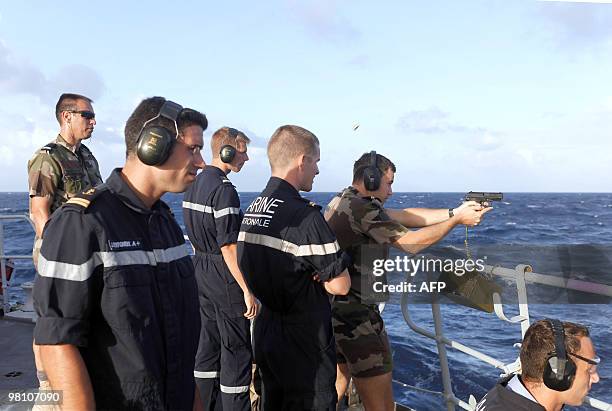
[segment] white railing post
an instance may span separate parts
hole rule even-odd
[[[445,340],[443,333],[442,320],[440,305],[435,294],[432,294],[432,313],[434,321],[435,337],[441,369],[445,399],[447,408],[448,411],[455,411],[455,407],[454,394],[452,390],[452,385],[446,349]]]
[[[529,272],[533,272],[531,266],[527,265],[518,265],[515,269],[517,273],[516,278],[517,293],[518,297],[519,309],[519,314],[523,319],[521,322],[521,333],[523,339],[526,332],[530,325],[529,310],[528,306],[527,293],[525,273]]]

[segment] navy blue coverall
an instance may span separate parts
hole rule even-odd
[[[329,298],[322,283],[312,278],[317,274],[322,282],[341,275],[349,262],[348,257],[341,251],[333,233],[325,221],[318,206],[301,197],[296,189],[284,179],[272,177],[264,191],[249,205],[244,216],[238,242],[239,265],[250,288],[262,304],[262,311],[254,324],[255,358],[262,377],[262,407],[263,411],[335,410],[337,399],[335,387],[336,371],[336,353]]]
[[[161,199],[150,208],[146,207],[122,177],[119,169],[115,169],[105,183],[72,198],[52,215],[45,228],[34,290],[34,304],[39,317],[34,331],[35,343],[45,345],[69,344],[76,346],[85,364],[94,393],[96,410],[192,410],[195,390],[194,378],[192,372],[199,334],[199,315],[194,268],[181,230],[167,205]]]
[[[244,317],[246,307],[242,290],[230,272],[221,253],[221,247],[237,242],[242,216],[238,194],[235,188],[222,170],[213,166],[207,166],[198,176],[195,181],[185,194],[183,204],[184,221],[191,242],[195,250],[194,262],[199,293],[201,324],[200,338],[194,374],[206,410],[250,410],[249,391],[251,376],[252,353],[250,331],[250,321]]]

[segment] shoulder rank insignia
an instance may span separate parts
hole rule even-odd
[[[49,143],[41,148],[39,151],[41,152],[50,153],[55,149],[57,145],[54,143]]]
[[[73,197],[66,202],[66,204],[72,204],[80,206],[84,208],[88,208],[91,202],[91,201],[85,198]]]
[[[94,198],[99,192],[99,190],[95,188],[90,188],[84,191],[77,195],[69,199],[65,204],[70,204],[79,206],[85,209],[89,207]]]

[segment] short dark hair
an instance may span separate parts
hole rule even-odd
[[[370,152],[364,154],[354,163],[353,172],[353,183],[362,182],[364,177],[364,172],[371,162]],[[377,153],[376,156],[376,165],[383,175],[390,169],[395,173],[396,169],[395,165],[389,159],[382,155]]]
[[[126,150],[126,156],[136,152],[139,135],[144,123],[158,115],[161,108],[166,101],[164,97],[153,97],[142,100],[127,120],[124,132],[125,136]],[[205,115],[195,110],[188,108],[184,108],[180,113],[177,122],[178,130],[180,134],[186,128],[193,125],[197,125],[206,130],[208,123]],[[149,123],[149,125],[161,126],[169,130],[174,134],[175,132],[175,124],[170,120],[164,117],[160,117]]]
[[[64,111],[76,110],[77,108],[76,104],[78,100],[84,100],[90,103],[93,103],[93,100],[85,96],[77,94],[71,93],[63,93],[59,98],[56,104],[55,110],[55,114],[57,121],[61,124],[61,113]]]
[[[552,326],[549,320],[541,320],[532,324],[526,332],[521,346],[520,357],[522,370],[521,376],[524,381],[537,382],[541,382],[546,364],[547,359],[550,354],[555,351],[555,340]],[[565,336],[565,348],[567,353],[577,353],[581,349],[580,337],[589,337],[589,330],[585,326],[569,322],[562,322]]]

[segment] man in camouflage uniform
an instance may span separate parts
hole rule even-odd
[[[61,95],[56,105],[55,114],[60,126],[60,130],[57,138],[37,151],[28,163],[29,203],[30,216],[35,226],[35,240],[33,250],[33,260],[36,268],[41,245],[43,229],[51,214],[72,197],[91,187],[101,184],[102,180],[97,161],[91,152],[81,141],[91,137],[96,122],[91,99],[82,95],[65,93]],[[37,345],[33,344],[33,348],[37,371],[41,389],[49,389],[47,378],[39,358],[39,350]]]
[[[53,212],[73,196],[89,188],[102,183],[99,167],[97,161],[89,149],[80,142],[91,137],[96,122],[91,99],[81,95],[73,94],[62,94],[56,105],[55,114],[60,126],[60,131],[57,138],[37,151],[28,163],[29,200],[30,216],[35,226],[36,238],[33,256],[36,264],[43,229],[45,224]]]
[[[392,360],[388,338],[376,302],[382,300],[373,293],[373,283],[381,280],[386,283],[386,277],[374,277],[372,271],[374,259],[387,259],[389,254],[389,245],[413,254],[440,240],[457,224],[476,225],[490,208],[484,208],[475,202],[467,202],[455,209],[413,209],[393,210],[384,208],[384,203],[391,195],[396,168],[392,162],[382,155],[371,152],[363,155],[354,164],[353,183],[332,199],[325,213],[325,218],[335,234],[341,248],[351,256],[352,264],[348,266],[351,279],[351,288],[348,295],[335,297],[332,308],[332,316],[338,359],[338,369],[336,385],[339,399],[344,395],[351,375],[367,411],[394,410],[394,404],[391,382]],[[378,188],[372,191],[367,189],[363,178],[374,169],[378,174],[379,181]],[[421,228],[412,232],[406,227]]]

